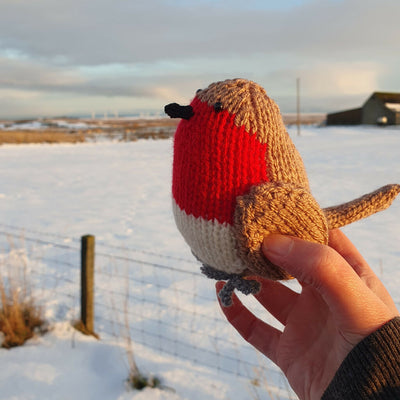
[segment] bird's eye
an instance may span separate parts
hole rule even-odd
[[[201,89],[197,89],[196,94],[197,94],[203,90]]]
[[[214,110],[217,112],[219,112],[223,110],[223,106],[221,102],[216,102],[214,105]]]

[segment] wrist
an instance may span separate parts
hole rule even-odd
[[[348,355],[339,368],[330,384],[322,396],[322,400],[349,399],[389,399],[396,399],[400,398],[400,317],[395,317],[379,329],[361,341]]]

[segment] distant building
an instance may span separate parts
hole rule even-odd
[[[374,92],[364,104],[361,108],[352,109],[328,114],[327,117],[327,125],[356,125],[361,124],[384,125],[400,125],[400,93]]]

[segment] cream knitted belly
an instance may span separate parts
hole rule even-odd
[[[200,217],[197,218],[192,215],[188,215],[185,211],[181,210],[173,198],[173,211],[177,227],[194,254],[201,262],[214,268],[225,272],[238,274],[244,271],[245,267],[240,260],[237,251],[237,243],[233,226],[226,223],[222,224],[215,220],[210,221]]]

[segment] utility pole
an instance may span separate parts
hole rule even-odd
[[[296,81],[296,85],[297,99],[296,104],[297,102],[297,135],[300,136],[300,78],[297,78]]]

